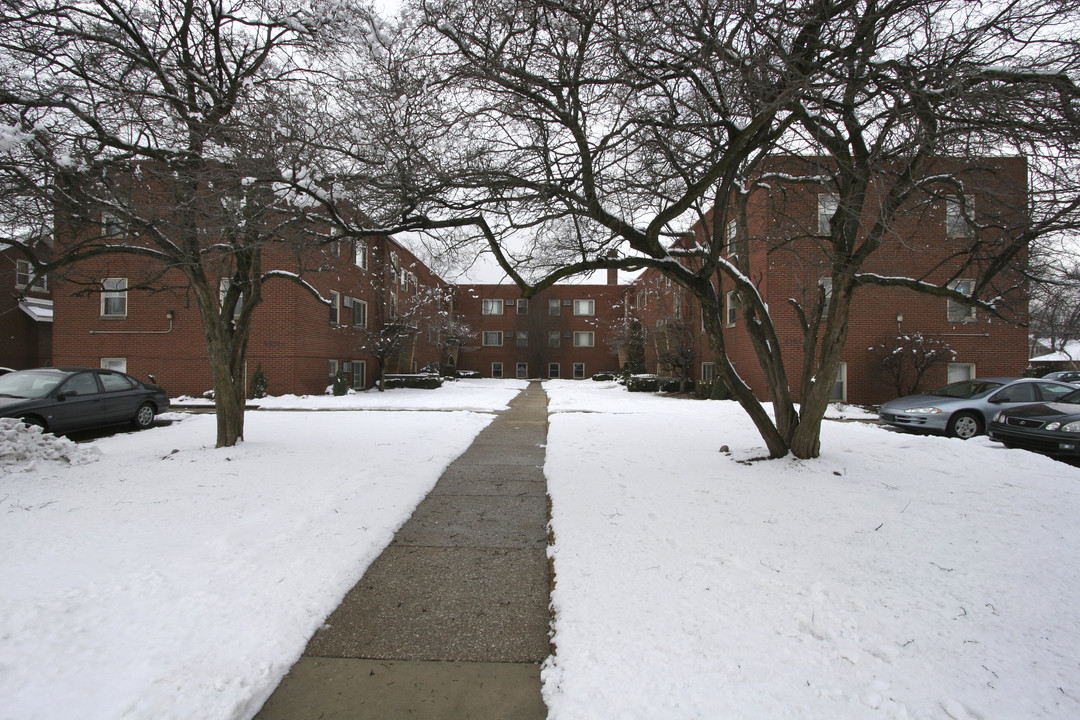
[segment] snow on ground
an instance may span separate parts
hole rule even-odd
[[[966,442],[898,434],[857,422],[825,423],[820,460],[754,461],[764,446],[736,404],[633,395],[609,383],[548,381],[551,421],[546,468],[553,507],[557,655],[543,669],[544,693],[553,720],[608,718],[931,718],[1080,718],[1080,526],[1080,469],[978,439]],[[253,716],[329,612],[385,546],[443,470],[492,418],[471,410],[502,408],[524,384],[518,381],[461,381],[433,391],[400,390],[332,397],[267,399],[282,408],[361,408],[371,412],[251,412],[246,443],[215,451],[213,416],[169,413],[170,425],[81,444],[0,432],[0,720],[94,718],[245,720]]]
[[[556,655],[543,670],[544,694],[552,720],[579,718],[1080,718],[1080,575],[1074,563],[1080,549],[1080,470],[1042,457],[1004,449],[983,438],[967,442],[900,434],[859,423],[825,423],[820,460],[751,461],[763,453],[761,441],[734,403],[682,401],[632,394],[591,383],[545,382],[553,410],[545,469],[553,505]]]

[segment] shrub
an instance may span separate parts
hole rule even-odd
[[[441,387],[443,380],[439,375],[431,374],[389,374],[385,376],[385,385],[386,389],[401,388],[426,389],[435,389]]]
[[[267,396],[268,392],[268,381],[260,362],[251,378],[250,393],[250,398],[263,398]]]
[[[635,392],[679,392],[680,378],[665,377],[650,375],[635,375],[628,378],[626,384],[628,391]],[[688,388],[693,388],[693,382],[688,380]]]
[[[339,371],[334,378],[331,388],[334,396],[342,396],[347,394],[350,388],[349,383],[343,373]]]
[[[698,382],[695,386],[695,393],[700,399],[721,400],[731,399],[732,395],[731,391],[722,378],[717,377],[712,380],[705,380]]]
[[[610,381],[618,379],[618,374],[614,372],[608,371],[596,372],[598,373],[593,374],[591,379],[595,381]]]

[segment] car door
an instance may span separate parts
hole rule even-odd
[[[103,371],[97,374],[104,391],[104,413],[106,421],[110,423],[123,423],[131,420],[135,416],[137,408],[142,397],[142,392],[129,377],[123,374],[109,371]]]
[[[104,414],[103,394],[95,374],[89,371],[76,373],[64,381],[55,391],[52,416],[49,423],[49,429],[55,432],[64,432],[77,429],[99,426],[104,424]]]

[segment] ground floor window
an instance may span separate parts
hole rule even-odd
[[[585,363],[573,363],[573,377],[576,379],[580,379],[585,377]]]
[[[352,387],[355,389],[364,389],[366,386],[366,361],[360,360],[354,360],[352,363]]]
[[[100,358],[100,367],[104,369],[122,372],[127,372],[127,365],[126,358]]]
[[[847,362],[840,362],[838,365],[835,383],[830,398],[832,402],[842,402],[846,401],[847,371]]]
[[[975,364],[971,363],[949,363],[948,370],[947,383],[951,383],[974,379],[975,377]]]
[[[560,363],[550,363],[548,369],[548,377],[551,378],[556,379],[560,377]]]
[[[503,364],[500,362],[493,362],[491,366],[491,378],[503,378]]]
[[[701,381],[711,381],[715,379],[716,375],[716,367],[714,362],[703,362],[701,370]]]
[[[328,375],[330,384],[332,384],[336,378],[339,371],[339,364],[337,360],[329,360],[328,365]]]
[[[519,379],[524,379],[528,377],[528,364],[525,362],[520,362],[516,364],[516,377]]]

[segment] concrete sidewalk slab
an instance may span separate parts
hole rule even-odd
[[[540,692],[539,663],[549,655],[549,568],[547,560],[547,496],[543,469],[547,430],[547,399],[539,382],[532,382],[479,434],[469,449],[449,466],[431,492],[311,640],[303,656],[255,718],[259,720],[438,718],[442,720],[539,720],[547,716]]]

